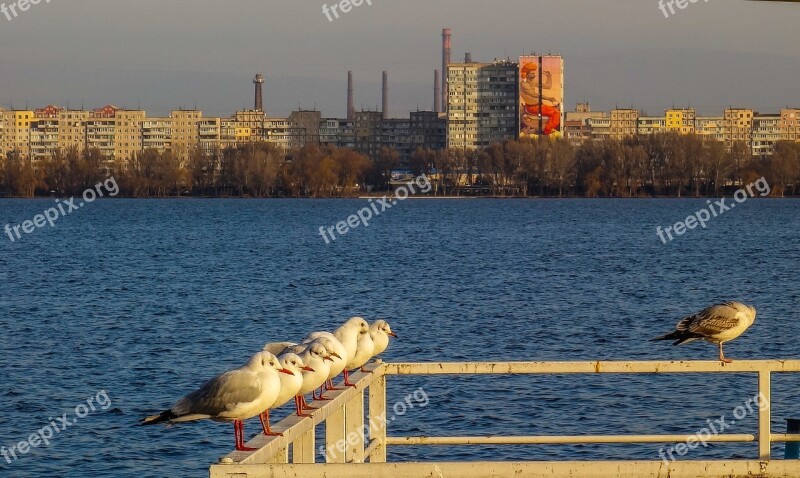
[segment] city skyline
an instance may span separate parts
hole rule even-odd
[[[800,55],[793,47],[800,10],[796,5],[769,2],[697,3],[666,20],[655,2],[609,1],[526,2],[511,0],[489,4],[470,0],[429,2],[410,0],[401,4],[374,1],[328,23],[316,4],[242,2],[234,8],[205,0],[161,2],[145,0],[133,5],[113,1],[75,0],[67,3],[43,4],[0,27],[0,41],[16,45],[2,54],[0,106],[19,108],[47,105],[99,107],[108,103],[163,115],[176,108],[198,108],[214,116],[224,116],[252,104],[252,92],[248,87],[256,70],[265,73],[265,109],[273,116],[287,116],[294,109],[317,109],[332,117],[345,117],[346,71],[355,71],[356,109],[380,110],[382,70],[390,75],[392,116],[405,116],[409,111],[433,109],[433,71],[440,68],[440,28],[453,28],[453,61],[470,51],[477,62],[534,52],[562,54],[567,62],[566,110],[588,100],[597,111],[629,106],[650,112],[673,107],[691,107],[704,115],[742,104],[770,113],[795,104],[793,80]],[[546,19],[531,29],[519,11],[532,11]],[[77,26],[67,31],[55,27],[65,22]],[[751,25],[769,25],[769,30],[756,31]],[[466,18],[458,13],[466,9],[477,13]],[[408,11],[424,11],[426,15],[410,15]],[[221,29],[235,34],[218,36]]]

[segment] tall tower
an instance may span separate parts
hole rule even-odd
[[[388,75],[388,71],[383,71],[383,77],[382,100],[382,115],[383,119],[389,119],[389,96]]]
[[[448,86],[448,65],[451,61],[451,43],[452,33],[451,29],[443,29],[442,36],[443,40],[442,51],[442,79],[441,98],[443,110],[447,112],[448,106],[447,96]]]
[[[254,109],[257,111],[263,111],[263,89],[264,79],[263,75],[259,73],[255,77],[253,81],[255,85],[255,102]]]
[[[348,70],[348,76],[347,99],[347,120],[353,120],[355,116],[354,97],[354,89],[353,72]]]

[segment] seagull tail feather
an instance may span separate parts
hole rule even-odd
[[[149,416],[143,419],[140,423],[140,425],[153,425],[168,422],[179,417],[170,410],[167,410],[157,415]]]
[[[670,340],[674,340],[673,345],[677,346],[678,345],[696,340],[703,337],[701,335],[686,331],[674,331],[674,332],[658,337],[654,338],[650,340],[652,342],[657,341]]]

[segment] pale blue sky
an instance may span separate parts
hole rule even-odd
[[[762,3],[728,0],[701,1],[665,20],[656,0],[373,0],[330,23],[322,12],[323,0],[56,0],[35,6],[10,22],[0,15],[0,107],[53,104],[94,107],[109,103],[130,108],[140,106],[157,115],[179,107],[197,106],[212,115],[226,115],[252,103],[252,75],[260,71],[266,75],[265,104],[270,115],[285,115],[297,107],[321,109],[326,116],[344,115],[346,72],[351,68],[356,74],[356,107],[374,108],[380,104],[380,72],[385,69],[390,73],[392,115],[403,115],[413,109],[431,109],[433,100],[433,70],[440,67],[440,28],[449,27],[454,31],[454,59],[469,50],[478,61],[535,51],[559,53],[565,56],[567,106],[572,109],[576,101],[589,100],[595,110],[634,105],[654,115],[671,106],[694,106],[704,113],[718,113],[728,105],[747,105],[766,112],[788,105],[800,106],[800,4]]]

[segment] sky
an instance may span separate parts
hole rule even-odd
[[[67,0],[44,0],[9,21],[0,13],[0,108],[30,108],[53,104],[73,108],[95,108],[107,104],[147,110],[150,115],[166,115],[172,109],[198,107],[208,116],[226,116],[253,105],[253,76],[258,72],[265,74],[265,108],[270,116],[282,117],[299,108],[320,110],[326,118],[345,115],[347,70],[355,72],[356,109],[377,109],[381,101],[381,71],[389,71],[391,116],[402,117],[410,111],[433,109],[433,70],[441,68],[441,28],[453,29],[453,59],[461,59],[467,50],[479,62],[534,52],[560,54],[565,57],[566,109],[570,112],[578,101],[589,101],[594,111],[631,106],[655,115],[670,107],[694,107],[702,114],[719,114],[728,106],[751,107],[766,114],[787,106],[800,107],[800,29],[800,3],[772,3],[737,0],[700,0],[666,18],[657,0],[371,0],[330,22],[323,12],[323,4],[334,5],[334,0]],[[18,0],[0,0],[9,5]]]

